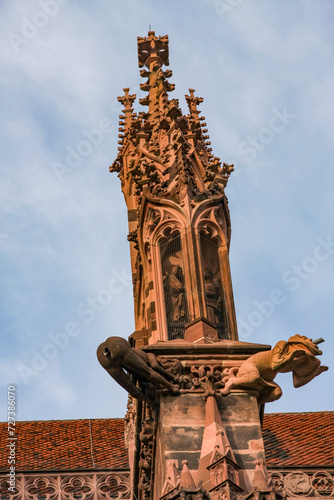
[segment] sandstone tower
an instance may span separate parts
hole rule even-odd
[[[242,497],[275,498],[280,495],[273,490],[267,475],[261,428],[261,415],[264,403],[278,399],[282,392],[274,380],[278,371],[292,371],[296,388],[306,383],[324,370],[316,356],[321,354],[315,341],[296,335],[286,342],[281,341],[272,349],[267,345],[239,342],[238,337],[229,262],[231,224],[225,189],[234,166],[223,163],[212,154],[206,123],[198,107],[203,100],[191,88],[186,96],[189,112],[183,115],[178,100],[169,97],[175,86],[169,82],[172,72],[163,68],[169,65],[168,36],[158,37],[150,30],[147,37],[138,37],[138,59],[141,76],[145,79],[140,88],[148,94],[138,102],[145,108],[137,114],[132,107],[136,98],[127,87],[118,99],[124,107],[119,130],[119,153],[110,170],[118,173],[127,206],[134,298],[135,332],[130,335],[129,342],[117,337],[108,338],[98,349],[99,361],[115,380],[130,393],[126,424],[126,441],[129,451],[133,499],[148,500],[183,498],[202,498],[236,500]]]

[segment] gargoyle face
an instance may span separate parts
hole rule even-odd
[[[106,344],[106,342],[104,342],[98,347],[97,352],[97,357],[100,364],[106,369],[110,367],[112,363],[111,360],[110,351]]]

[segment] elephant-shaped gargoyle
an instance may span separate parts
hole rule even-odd
[[[304,385],[323,372],[329,369],[327,366],[321,366],[321,361],[315,357],[322,354],[317,344],[324,340],[320,339],[313,341],[305,336],[295,335],[284,341],[279,341],[271,350],[254,354],[244,361],[238,370],[232,368],[228,376],[224,378],[225,384],[224,388],[220,390],[221,394],[225,395],[229,394],[232,389],[247,389],[254,390],[259,392],[259,403],[271,402],[280,398],[282,394],[281,388],[273,381],[278,373],[292,372],[293,376],[293,384],[296,388]]]
[[[123,387],[127,392],[135,398],[152,404],[152,398],[149,397],[143,387],[152,385],[157,389],[165,388],[175,394],[178,392],[178,386],[171,383],[177,381],[177,377],[163,368],[159,363],[155,355],[130,346],[129,342],[120,337],[110,337],[97,348],[97,356],[100,363],[117,383]],[[136,382],[139,381],[139,386]]]

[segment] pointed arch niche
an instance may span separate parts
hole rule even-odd
[[[197,244],[199,259],[201,263],[201,281],[203,316],[216,327],[219,339],[238,339],[231,279],[229,263],[227,237],[227,226],[224,219],[221,215],[222,211],[220,206],[215,205],[210,207],[204,208],[202,212],[198,214],[195,226],[197,238]]]
[[[206,316],[207,319],[217,328],[218,338],[222,339],[227,338],[228,326],[226,311],[226,303],[222,280],[222,275],[219,256],[219,249],[221,246],[219,239],[212,236],[213,230],[209,227],[202,227],[199,232],[200,245],[202,265],[203,281],[203,288]]]
[[[221,205],[208,206],[208,200],[198,211],[192,225],[183,209],[170,201],[164,200],[159,203],[149,199],[142,211],[139,223],[138,240],[142,271],[139,288],[136,324],[136,329],[145,332],[149,344],[164,341],[184,338],[187,325],[200,318],[208,320],[217,330],[219,339],[237,339],[237,333],[228,255],[227,237],[224,231],[225,227],[219,216]]]
[[[151,321],[147,313],[147,327],[152,330],[149,343],[154,343],[160,340],[172,340],[184,337],[185,326],[189,321],[189,298],[186,292],[189,288],[189,274],[187,261],[185,224],[183,214],[173,207],[148,203],[143,219],[142,240],[144,275],[148,277],[148,285],[143,296],[146,309],[154,310],[154,321]]]
[[[164,311],[166,319],[168,341],[183,337],[185,326],[189,320],[185,279],[185,274],[184,253],[182,249],[181,236],[180,230],[169,225],[164,228],[158,239],[159,251],[159,257],[161,268],[161,274],[163,290]]]

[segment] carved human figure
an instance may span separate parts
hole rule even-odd
[[[208,320],[212,322],[215,325],[222,322],[222,308],[220,292],[220,286],[215,282],[212,270],[208,267],[204,267],[204,286],[207,309]]]
[[[187,320],[187,310],[185,290],[183,269],[182,268],[182,260],[181,249],[174,254],[167,257],[167,261],[164,265],[164,272],[163,281],[166,306],[167,322],[174,325],[180,323],[184,324]]]
[[[160,366],[154,354],[145,352],[139,349],[132,348],[126,340],[120,337],[110,337],[97,348],[97,356],[100,363],[113,378],[118,383],[135,398],[151,403],[152,401],[140,388],[136,386],[136,381],[129,376],[132,375],[140,381],[150,383],[159,388],[165,387],[175,394],[179,391],[177,387],[170,382],[176,381],[176,377]]]
[[[151,493],[151,487],[150,480],[147,475],[147,473],[145,469],[141,469],[138,485],[139,492],[139,496],[140,500],[149,500],[151,496],[150,491]]]
[[[259,391],[259,402],[262,403],[274,401],[280,398],[282,391],[280,387],[273,381],[278,373],[293,372],[293,387],[299,387],[304,385],[323,372],[329,369],[327,366],[321,366],[321,361],[315,357],[322,354],[317,345],[322,340],[313,342],[312,340],[304,336],[294,335],[287,341],[279,341],[271,350],[254,354],[244,361],[239,369],[237,374],[225,379],[225,387],[219,391],[224,395],[228,394],[232,389],[245,388]]]

